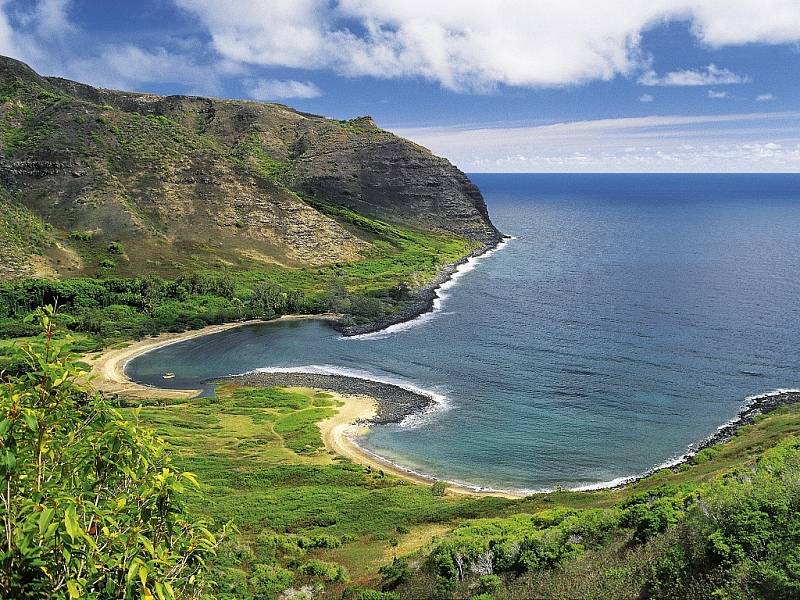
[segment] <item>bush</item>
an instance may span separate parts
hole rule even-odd
[[[272,600],[276,598],[285,590],[291,586],[294,581],[294,576],[291,571],[279,566],[263,564],[256,564],[249,582],[253,589],[253,595],[256,600]]]
[[[313,559],[299,566],[298,572],[304,575],[318,577],[333,582],[343,582],[349,580],[346,570],[340,565],[315,559]]]
[[[646,590],[652,597],[679,598],[690,596],[738,597],[740,590],[749,590],[747,597],[772,598],[792,598],[800,596],[800,467],[800,437],[790,437],[762,455],[755,469],[730,474],[702,490],[674,531],[674,541],[655,566],[648,579]]]
[[[500,577],[493,574],[480,576],[479,583],[479,592],[487,594],[494,594],[502,588],[502,581]]]
[[[76,241],[90,241],[94,234],[90,231],[70,231],[69,238]]]
[[[437,481],[431,485],[431,492],[433,496],[439,497],[444,496],[448,486],[446,482],[442,481]]]
[[[205,560],[212,555],[218,541],[185,511],[185,485],[197,486],[193,474],[175,471],[165,453],[165,446],[152,432],[125,418],[101,395],[84,384],[86,372],[69,349],[72,340],[55,336],[54,311],[49,307],[36,312],[44,332],[41,346],[23,346],[20,361],[27,367],[0,386],[0,473],[4,481],[2,521],[4,531],[11,532],[0,554],[0,598],[48,598],[165,596],[170,589],[183,596],[199,595],[206,583]]]
[[[125,252],[123,246],[120,242],[114,241],[109,243],[107,247],[107,251],[112,254],[121,255]]]
[[[394,589],[407,580],[411,573],[407,560],[395,558],[392,562],[381,567],[379,571],[382,577],[382,590],[386,591]]]

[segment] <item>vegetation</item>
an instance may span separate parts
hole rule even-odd
[[[220,387],[214,397],[171,402],[145,401],[119,409],[78,382],[83,373],[70,354],[76,341],[54,332],[50,313],[44,312],[45,333],[21,349],[23,369],[3,377],[0,465],[7,482],[1,509],[8,537],[0,557],[3,596],[39,598],[41,589],[53,589],[55,597],[200,597],[250,600],[278,597],[285,593],[338,598],[632,598],[790,598],[798,595],[797,549],[800,545],[800,406],[787,406],[743,428],[732,442],[706,450],[678,470],[664,470],[625,489],[541,494],[519,500],[449,494],[444,486],[420,486],[352,464],[325,451],[317,423],[335,412],[339,400],[330,394],[307,389]],[[206,519],[213,534],[190,514]],[[222,535],[229,522],[237,533]]]
[[[72,353],[70,339],[55,337],[52,308],[36,312],[44,331],[38,350],[29,345],[20,350],[25,368],[23,374],[6,377],[0,387],[0,470],[3,481],[0,508],[3,538],[0,548],[0,596],[7,598],[111,598],[136,597],[166,599],[199,597],[207,583],[205,561],[213,555],[218,540],[185,510],[186,488],[198,485],[193,474],[174,469],[162,442],[139,424],[136,412],[124,417],[103,398],[78,382],[85,374]]]
[[[248,318],[269,318],[288,313],[314,313],[335,312],[345,315],[346,322],[361,323],[378,319],[402,309],[413,298],[412,287],[428,281],[446,264],[460,258],[472,248],[472,243],[450,235],[418,232],[363,217],[339,207],[335,216],[376,233],[370,257],[353,263],[310,269],[292,269],[277,266],[256,271],[232,272],[205,270],[167,279],[154,275],[132,278],[23,279],[0,284],[0,339],[35,335],[35,327],[22,324],[25,317],[45,304],[57,304],[65,327],[72,331],[90,335],[102,343],[118,340],[136,339],[166,331],[179,331]],[[109,255],[103,263],[110,271],[124,252],[121,244],[112,241],[107,248]],[[73,232],[76,238],[91,238],[87,232]]]
[[[678,471],[664,470],[625,489],[590,492],[558,492],[520,500],[452,494],[434,495],[431,487],[416,485],[348,463],[325,452],[314,420],[335,411],[330,395],[303,389],[265,389],[225,386],[212,398],[141,407],[140,418],[152,424],[170,442],[177,465],[196,471],[204,485],[205,499],[192,500],[190,507],[217,523],[233,522],[240,531],[239,539],[225,547],[213,563],[218,597],[250,599],[259,597],[259,585],[268,585],[272,595],[289,588],[328,597],[365,598],[473,597],[482,594],[498,598],[566,598],[711,597],[744,585],[751,591],[741,597],[789,597],[794,581],[791,544],[796,544],[796,481],[800,466],[800,406],[786,407],[743,429],[732,442],[703,453]],[[715,562],[704,554],[717,536],[707,523],[724,524],[725,545],[749,543],[733,553],[745,562]],[[764,513],[757,534],[769,531],[758,555],[735,523],[753,524],[753,515],[742,514],[744,505]],[[742,503],[741,485],[751,490],[763,489],[762,499],[775,498],[774,506]],[[767,589],[759,576],[772,572]],[[720,506],[723,513],[708,512],[709,506]],[[342,567],[340,572],[311,561]]]

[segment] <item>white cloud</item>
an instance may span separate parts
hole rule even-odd
[[[749,77],[736,74],[727,69],[719,68],[712,63],[702,70],[685,70],[669,72],[659,77],[654,70],[648,70],[638,78],[638,84],[646,86],[699,86],[741,84],[750,82]]]
[[[728,99],[733,97],[727,92],[725,91],[708,90],[707,97],[711,99]]]
[[[380,78],[423,78],[453,90],[486,92],[502,85],[529,87],[563,86],[640,74],[651,62],[639,47],[642,32],[669,21],[686,22],[700,43],[712,47],[752,43],[800,43],[800,3],[795,0],[622,0],[606,3],[577,0],[495,0],[402,0],[171,0],[197,18],[210,39],[195,50],[183,48],[181,40],[165,41],[162,47],[125,43],[94,48],[81,47],[79,28],[68,18],[79,9],[73,0],[0,0],[0,51],[26,61],[40,71],[73,77],[89,75],[89,82],[117,86],[138,86],[150,83],[180,83],[196,91],[214,92],[223,78],[248,76],[254,66],[329,70],[345,76],[370,76]],[[744,81],[745,77],[712,66],[702,71],[678,71],[664,75],[647,72],[643,80],[671,84],[719,85]],[[138,69],[120,63],[127,56]]]
[[[76,29],[69,17],[68,10],[70,4],[70,0],[39,0],[30,13],[23,13],[21,18],[23,22],[28,18],[37,34],[42,37],[62,37]]]
[[[757,102],[764,102],[776,100],[774,95],[770,93],[765,93],[767,94],[762,94],[758,95],[755,99]]]
[[[800,172],[800,112],[699,116],[656,116],[557,123],[524,127],[494,127],[472,128],[447,127],[403,129],[398,127],[395,132],[432,149],[435,153],[446,156],[466,172],[716,172],[731,171]]]
[[[641,102],[647,103],[652,102],[653,102],[655,98],[650,94],[643,94],[637,99]]]
[[[251,98],[264,101],[269,100],[294,98],[301,99],[306,99],[318,97],[322,94],[321,90],[312,82],[303,82],[292,80],[250,80],[245,82],[245,86]]]
[[[561,86],[634,74],[647,66],[639,46],[641,32],[658,24],[671,21],[689,22],[693,33],[704,44],[715,47],[751,43],[788,43],[800,41],[800,4],[795,0],[624,0],[609,3],[580,0],[543,0],[535,3],[522,0],[402,0],[275,0],[258,2],[250,0],[174,0],[177,4],[198,17],[210,33],[214,50],[229,60],[255,65],[326,69],[350,76],[370,76],[382,78],[421,77],[450,89],[486,91],[503,84],[514,86]],[[741,82],[744,78],[721,69],[716,73],[708,71],[677,74],[674,80],[693,81],[699,76],[702,86]]]

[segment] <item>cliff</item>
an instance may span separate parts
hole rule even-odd
[[[261,265],[310,266],[356,260],[369,250],[370,233],[339,222],[316,209],[321,203],[343,205],[364,215],[425,230],[445,231],[490,245],[499,239],[478,189],[453,165],[422,147],[378,128],[370,118],[339,121],[297,111],[283,105],[182,96],[161,96],[105,90],[62,79],[42,77],[19,61],[0,57],[0,254],[0,278],[37,274],[60,276],[109,272],[124,275],[149,271],[168,274],[195,267],[257,268]]]

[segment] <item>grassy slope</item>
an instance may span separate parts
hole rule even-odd
[[[335,411],[330,396],[307,390],[257,390],[230,388],[222,389],[216,399],[200,399],[169,406],[143,407],[140,419],[155,426],[170,443],[181,467],[196,472],[206,487],[207,499],[198,499],[194,509],[220,522],[233,521],[242,532],[239,545],[219,561],[226,568],[220,580],[237,590],[230,598],[250,598],[244,583],[261,564],[271,564],[274,555],[272,534],[284,535],[284,541],[300,537],[329,539],[321,545],[337,546],[278,552],[277,562],[296,572],[295,585],[322,583],[332,597],[338,595],[346,584],[328,581],[323,577],[296,574],[300,567],[313,557],[345,566],[354,584],[379,587],[379,567],[398,555],[417,553],[417,563],[452,527],[471,519],[537,512],[555,507],[604,508],[618,505],[631,495],[667,484],[695,484],[710,481],[735,468],[750,464],[763,452],[788,435],[800,433],[800,406],[785,407],[740,430],[734,441],[705,451],[677,471],[665,470],[623,489],[588,492],[559,492],[515,501],[492,497],[434,496],[430,488],[374,473],[324,452],[315,422]],[[620,530],[607,545],[591,550],[557,570],[530,574],[515,580],[497,597],[634,597],[652,558],[663,552],[664,541],[661,537],[643,546],[630,546],[630,531]],[[406,597],[429,595],[436,581],[423,570],[400,590]],[[476,590],[456,590],[468,594]]]

